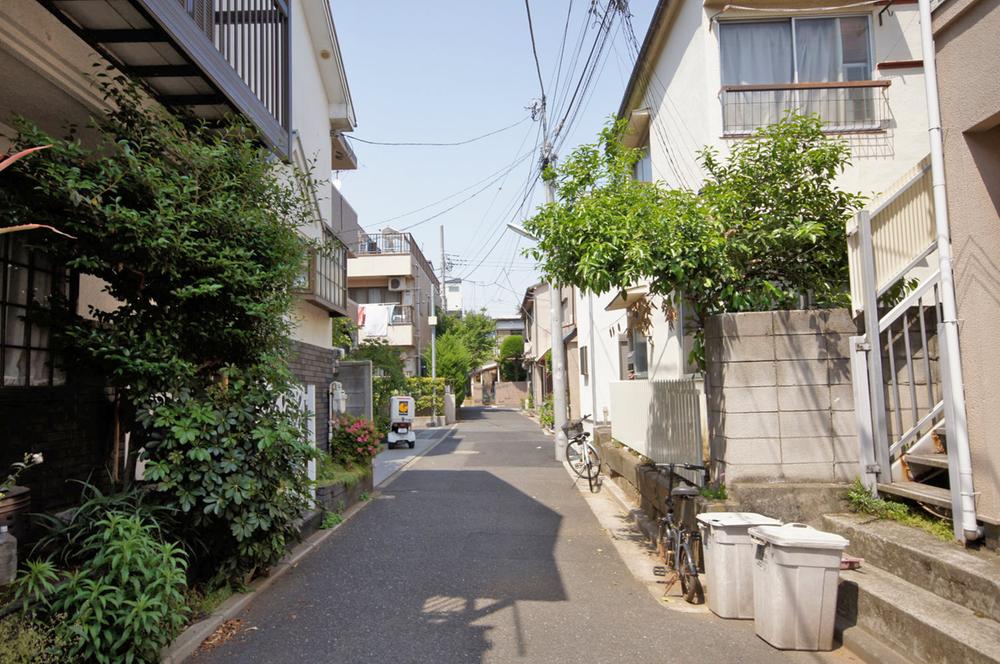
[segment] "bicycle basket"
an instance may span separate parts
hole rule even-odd
[[[583,433],[583,424],[582,420],[577,420],[568,423],[562,428],[567,437],[571,438],[579,435]]]

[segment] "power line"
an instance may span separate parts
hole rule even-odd
[[[352,135],[344,134],[350,140],[372,145],[389,146],[418,146],[441,147],[466,145],[506,131],[520,125],[532,117],[529,115],[512,124],[472,138],[451,142],[392,142],[374,141],[360,138]]]
[[[544,112],[544,108],[546,103],[546,96],[540,64],[537,51],[529,0],[525,0],[525,5],[530,38],[533,56],[541,94],[542,115],[543,125],[546,121],[546,116]],[[545,128],[543,133],[547,134],[547,128]]]
[[[523,156],[506,170],[481,188],[477,190],[467,197],[448,207],[430,216],[401,228],[402,231],[408,230],[423,224],[439,217],[471,200],[488,189],[495,183],[501,179],[506,177],[519,163],[528,157],[530,153]]]
[[[524,153],[519,156],[513,161],[496,171],[466,187],[433,202],[406,212],[365,225],[372,226],[376,226],[403,218],[417,213],[433,207],[453,198],[474,188],[485,182],[490,181],[490,185],[500,175],[505,175],[531,155],[534,150]]]

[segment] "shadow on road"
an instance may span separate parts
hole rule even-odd
[[[199,656],[197,662],[481,662],[496,642],[503,645],[503,658],[528,654],[518,602],[565,602],[567,597],[554,553],[562,516],[487,471],[471,470],[412,470],[402,474],[373,503],[346,524],[277,586],[254,602],[245,620],[257,630],[246,632],[216,650]],[[433,451],[457,444],[456,440],[445,440]]]

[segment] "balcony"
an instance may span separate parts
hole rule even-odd
[[[265,142],[283,158],[290,154],[290,46],[289,11],[285,0],[62,0],[41,2],[44,6],[116,67],[141,81],[153,97],[168,107],[187,109],[198,117],[214,121],[235,110],[258,128]]]
[[[346,273],[347,251],[345,246],[327,231],[325,245],[319,250],[312,252],[295,290],[303,299],[329,312],[342,316],[348,316],[346,282]]]
[[[726,85],[721,88],[719,97],[722,107],[724,136],[745,136],[760,128],[776,122],[790,111],[805,114],[818,114],[824,122],[824,130],[833,133],[877,132],[885,130],[889,117],[886,90],[891,82],[887,80],[870,80],[821,83]]]
[[[389,316],[389,325],[393,326],[412,325],[414,318],[413,306],[400,304],[394,306]]]
[[[386,232],[378,233],[358,233],[356,243],[352,246],[353,256],[359,259],[380,256],[392,257],[411,256],[432,282],[437,282],[434,271],[410,233],[396,232]],[[364,277],[378,275],[400,276],[414,274],[408,265],[404,268],[403,263],[395,261],[384,265],[372,265],[365,269],[352,270],[350,277]]]

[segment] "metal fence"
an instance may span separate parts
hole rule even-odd
[[[703,463],[703,447],[702,407],[703,395],[696,381],[692,379],[644,380],[618,381],[610,383],[612,436],[618,441],[656,463]]]
[[[759,128],[775,123],[790,111],[805,114],[818,114],[824,122],[824,129],[833,132],[876,131],[884,129],[888,118],[888,111],[885,90],[890,81],[850,81],[827,83],[756,84],[746,85],[726,85],[721,88],[720,97],[723,113],[724,131],[726,135],[747,135]]]

